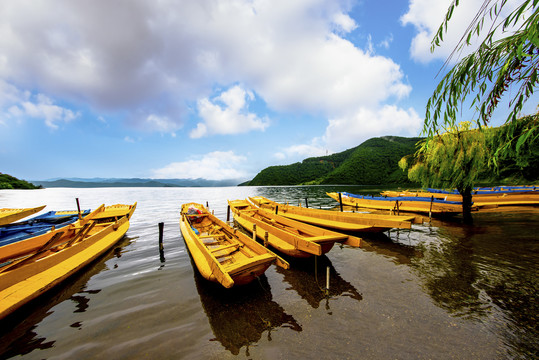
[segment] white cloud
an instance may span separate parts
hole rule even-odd
[[[393,41],[393,34],[388,35],[383,41],[379,43],[379,46],[384,48],[385,49],[389,49],[390,45]]]
[[[124,141],[130,143],[134,143],[135,141],[134,139],[128,136],[125,136],[124,139]]]
[[[335,14],[334,14],[332,19],[334,24],[336,25],[338,33],[339,32],[348,33],[352,31],[357,28],[357,24],[356,23],[351,17],[346,14],[342,13],[337,13]]]
[[[314,138],[309,144],[296,144],[283,149],[273,155],[276,159],[297,161],[310,157],[323,156],[348,149],[354,147],[371,138],[389,135],[412,136],[417,136],[423,126],[423,121],[412,107],[406,110],[393,105],[385,105],[379,108],[360,107],[356,111],[343,116],[329,119],[325,134],[320,138]]]
[[[174,162],[160,169],[153,170],[152,178],[169,178],[194,179],[203,178],[209,180],[244,179],[248,177],[246,173],[240,169],[247,159],[243,156],[237,155],[232,151],[215,151],[196,158],[191,159],[180,162]]]
[[[150,130],[172,132],[181,127],[190,104],[202,99],[198,106],[204,119],[191,134],[196,137],[220,133],[234,133],[233,127],[223,128],[212,122],[218,117],[229,118],[232,111],[229,104],[222,108],[207,98],[215,87],[239,84],[260,96],[270,110],[313,113],[336,117],[362,106],[374,107],[391,99],[406,96],[410,91],[398,64],[386,57],[372,55],[340,36],[358,27],[348,14],[351,4],[346,0],[310,0],[300,1],[278,0],[240,0],[224,2],[178,0],[114,2],[101,1],[91,2],[64,0],[20,0],[0,2],[0,79],[13,79],[13,85],[20,89],[39,89],[51,99],[85,101],[94,112],[103,113],[107,110],[124,111],[129,117],[129,124]],[[261,127],[265,122],[261,119],[244,118],[238,123]]]
[[[413,59],[420,62],[426,63],[436,59],[446,60],[457,45],[475,16],[484,3],[484,0],[475,0],[461,1],[454,11],[451,19],[448,24],[447,32],[444,33],[443,40],[440,47],[435,48],[434,54],[430,52],[431,42],[435,34],[442,22],[452,0],[437,1],[427,0],[410,0],[408,12],[401,17],[401,23],[404,25],[413,25],[417,32],[412,41],[410,49],[410,54]],[[511,9],[515,9],[519,5],[523,3],[518,0],[509,0],[498,20],[505,18]],[[485,18],[483,35],[489,30],[493,22],[488,15]],[[470,53],[477,46],[478,42],[463,51],[462,56]]]
[[[157,131],[162,133],[166,133],[173,132],[177,127],[175,123],[169,117],[165,116],[160,116],[155,114],[151,114],[146,117],[146,121],[147,127],[151,128],[152,130]]]
[[[198,138],[211,135],[218,134],[222,135],[227,134],[234,134],[245,133],[254,130],[264,131],[269,125],[269,119],[265,118],[259,118],[256,114],[248,112],[246,97],[250,101],[254,100],[254,94],[243,89],[237,85],[223,92],[211,101],[205,98],[198,101],[197,106],[199,115],[203,122],[197,124],[197,128],[190,132],[190,138]]]
[[[392,105],[386,105],[378,109],[361,108],[354,113],[348,116],[330,119],[323,139],[327,147],[335,151],[339,151],[359,145],[364,141],[372,137],[391,135],[398,133],[404,136],[417,136],[421,128],[423,121],[418,115],[413,108],[405,110]]]
[[[43,94],[32,95],[28,92],[23,92],[19,90],[14,86],[0,79],[0,114],[3,119],[3,123],[6,124],[6,120],[13,119],[19,119],[26,117],[44,120],[45,124],[53,130],[59,127],[58,123],[64,122],[65,123],[69,122],[80,116],[80,112],[74,112],[71,110],[55,104],[53,100]]]
[[[319,139],[315,139],[309,144],[298,144],[287,147],[278,152],[274,154],[274,157],[279,160],[290,159],[304,159],[309,157],[313,157],[324,156],[329,154],[328,150],[324,146],[318,145]]]

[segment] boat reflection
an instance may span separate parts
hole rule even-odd
[[[81,272],[68,279],[37,299],[24,306],[20,310],[0,321],[0,360],[30,353],[36,350],[44,350],[53,347],[55,342],[39,335],[35,330],[43,320],[54,312],[52,308],[64,301],[71,300],[77,304],[74,313],[86,311],[89,306],[90,299],[83,294],[98,294],[101,289],[85,290],[86,285],[91,277],[107,269],[106,261],[114,257],[121,257],[122,249],[131,243],[132,238],[124,237],[117,245],[97,261]],[[81,327],[82,323],[73,323],[72,327]]]
[[[437,230],[437,243],[432,242],[425,246],[423,258],[412,261],[411,266],[421,278],[425,290],[437,305],[452,315],[474,320],[492,323],[506,346],[509,358],[533,358],[539,350],[537,340],[539,333],[536,322],[538,285],[537,278],[537,238],[536,227],[526,225],[536,222],[538,211],[534,213],[529,212],[490,214],[479,214],[474,217],[474,225],[470,226],[454,223],[446,223]]]
[[[234,355],[238,355],[242,348],[246,346],[246,355],[249,356],[249,346],[258,342],[265,331],[270,342],[272,330],[282,327],[297,331],[302,331],[301,325],[278,304],[272,300],[272,296],[270,286],[265,275],[258,278],[259,280],[246,285],[225,290],[221,285],[206,281],[196,270],[194,276],[197,289],[204,309],[215,337],[213,340],[221,342],[222,346]]]
[[[391,259],[398,265],[409,265],[414,258],[423,257],[422,250],[412,245],[408,237],[410,230],[394,230],[390,232],[389,236],[384,233],[374,234],[365,234],[362,238],[362,250],[379,254]]]
[[[350,283],[343,279],[334,267],[326,255],[304,259],[298,259],[286,258],[291,264],[291,269],[285,270],[277,267],[276,271],[283,275],[284,279],[291,286],[286,290],[293,290],[313,308],[319,308],[321,300],[326,300],[326,309],[329,310],[329,299],[341,296],[346,296],[358,301],[362,301],[362,296],[356,288]],[[326,278],[328,266],[330,270],[330,280],[329,293],[326,289]]]

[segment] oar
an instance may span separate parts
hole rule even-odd
[[[63,248],[64,249],[73,245],[81,241],[91,230],[96,225],[96,221],[94,221],[90,223],[86,223],[80,230],[72,239],[67,242]]]
[[[34,253],[14,261],[14,262],[0,269],[0,273],[5,271],[9,269],[13,270],[41,256],[41,254],[49,250],[52,246],[65,232],[58,232],[51,237],[43,246]]]

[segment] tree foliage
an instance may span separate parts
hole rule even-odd
[[[6,174],[0,173],[0,189],[36,189],[41,187],[37,187],[31,183],[27,182],[28,181],[18,179],[10,175]]]
[[[413,181],[420,183],[424,186],[445,189],[471,189],[475,184],[487,166],[487,135],[486,131],[471,130],[471,122],[465,122],[448,129],[446,133],[438,135],[429,140],[425,140],[419,143],[419,148],[415,155],[415,159],[409,164],[410,157],[403,157],[398,165],[403,169],[408,169],[408,177]]]
[[[442,79],[427,103],[424,130],[429,139],[444,131],[451,131],[456,125],[457,114],[462,106],[467,100],[471,100],[471,108],[476,110],[478,117],[474,122],[480,127],[488,124],[503,96],[509,97],[509,113],[504,122],[508,127],[494,154],[496,159],[513,146],[508,143],[515,140],[520,145],[537,140],[537,122],[519,133],[519,138],[514,140],[516,121],[526,101],[532,96],[538,85],[539,53],[539,0],[525,0],[504,19],[500,19],[503,10],[507,5],[507,0],[486,0],[444,66],[466,46],[481,35],[487,16],[493,21],[477,50],[460,60]],[[459,0],[453,0],[444,19],[433,40],[431,50],[440,45],[454,10],[459,5]],[[495,40],[499,33],[503,38]]]
[[[409,138],[390,136],[369,139],[360,145],[342,152],[326,156],[309,158],[294,164],[279,166],[273,166],[262,170],[254,179],[250,181],[248,185],[289,185],[312,184],[346,184],[353,185],[400,184],[409,183],[408,179],[398,167],[397,163],[401,157],[411,154],[415,151],[415,145],[421,138]]]

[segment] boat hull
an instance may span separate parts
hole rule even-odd
[[[535,206],[539,205],[539,190],[526,189],[524,190],[489,190],[476,190],[472,192],[472,201],[474,205],[480,208],[486,206]],[[459,193],[412,191],[403,191],[399,192],[395,191],[386,191],[381,195],[390,197],[416,197],[430,199],[430,198],[462,202],[462,197]]]
[[[436,215],[454,215],[462,212],[462,204],[454,203],[441,202],[441,200],[431,201],[425,197],[424,201],[420,199],[410,200],[407,198],[390,198],[392,197],[384,198],[356,197],[343,194],[342,193],[339,199],[339,193],[327,193],[327,195],[337,201],[341,201],[343,205],[347,205],[357,208],[361,208],[383,210],[387,210],[394,213],[405,212],[422,213]],[[473,207],[472,210],[477,210],[477,207]]]
[[[235,200],[228,203],[233,213],[234,219],[239,225],[255,234],[257,238],[283,253],[289,256],[303,258],[310,257],[314,255],[321,255],[329,252],[336,242],[342,243],[356,247],[360,247],[361,239],[311,225],[303,223],[274,214],[263,209],[258,208],[246,200]]]
[[[226,288],[248,284],[260,276],[275,262],[280,266],[288,268],[288,264],[270,251],[240,232],[236,231],[207,211],[203,205],[195,203],[182,204],[180,223],[180,229],[192,259],[202,277],[210,281],[219,283]],[[189,213],[189,208],[197,209],[201,211],[199,215]]]
[[[136,203],[127,215],[118,220],[105,225],[97,225],[86,228],[91,230],[78,242],[68,246],[64,243],[71,238],[65,238],[57,251],[47,251],[33,261],[20,266],[15,265],[0,273],[0,320],[59,284],[88,265],[107,251],[123,237],[129,228],[129,219],[135,209]],[[68,229],[58,231],[60,232],[76,234],[75,224]]]
[[[381,232],[393,228],[406,229],[410,229],[412,222],[416,222],[416,216],[383,215],[378,214],[343,212],[299,207],[286,204],[280,204],[259,196],[249,198],[253,203],[260,207],[269,211],[276,212],[280,215],[295,220],[317,226],[333,229],[338,231],[355,232]]]
[[[40,211],[45,207],[45,205],[37,207],[32,208],[12,209],[0,209],[0,226],[6,225],[31,215]]]

